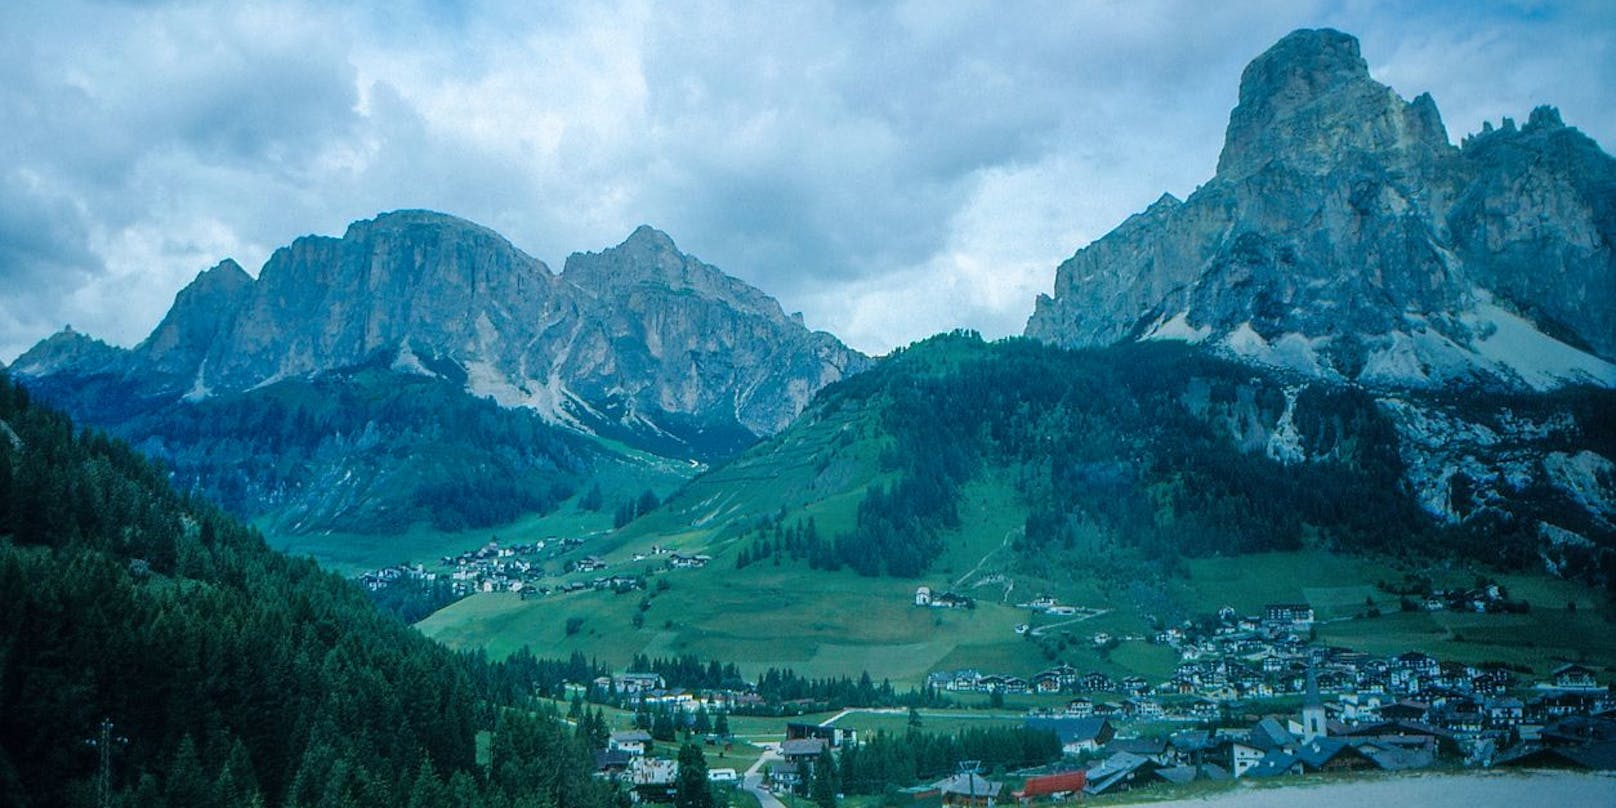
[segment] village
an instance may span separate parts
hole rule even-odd
[[[1476,666],[1444,661],[1415,650],[1385,658],[1310,642],[1314,611],[1305,604],[1269,604],[1260,616],[1240,616],[1225,608],[1214,618],[1166,628],[1145,640],[1172,647],[1183,661],[1168,679],[1154,684],[1139,676],[1118,678],[1061,664],[1029,676],[968,670],[940,671],[928,677],[926,689],[962,701],[974,694],[1042,699],[1019,719],[1023,729],[1054,733],[1063,757],[1037,770],[1009,772],[960,771],[934,781],[904,785],[903,795],[922,804],[985,805],[1110,794],[1141,788],[1339,772],[1519,767],[1616,771],[1616,697],[1592,667],[1566,662],[1536,681],[1504,666]],[[803,792],[820,757],[860,743],[858,731],[837,726],[842,717],[862,711],[849,706],[802,701],[773,705],[749,689],[695,691],[669,687],[657,674],[627,673],[589,682],[591,699],[607,701],[642,716],[658,711],[681,717],[683,727],[700,726],[708,743],[733,744],[727,733],[713,734],[698,716],[780,715],[848,707],[821,725],[782,720],[785,740],[770,743],[749,774],[728,767],[709,770],[711,778],[786,795]],[[655,801],[669,794],[677,766],[646,754],[653,741],[645,728],[614,733],[598,758],[599,776],[620,778],[639,798]],[[1460,608],[1486,608],[1486,596],[1468,592]]]
[[[540,583],[549,575],[588,574],[607,570],[610,564],[599,556],[589,555],[557,563],[564,554],[583,545],[584,539],[569,537],[502,546],[496,537],[481,547],[453,556],[443,556],[432,570],[420,563],[400,564],[364,572],[357,576],[359,583],[372,593],[402,581],[431,584],[445,580],[457,598],[476,593],[513,592],[525,598],[587,590],[631,591],[645,588],[645,574],[599,576],[585,580],[577,579],[551,584]],[[697,569],[707,566],[710,556],[699,554],[683,554],[654,544],[647,553],[635,553],[630,560],[639,562],[662,557],[666,569]],[[547,574],[546,562],[559,569]]]

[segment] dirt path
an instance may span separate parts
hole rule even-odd
[[[980,571],[990,558],[1009,547],[1010,543],[1017,534],[1023,532],[1025,528],[1014,528],[1006,532],[1001,545],[985,554],[972,569],[963,575],[952,584],[954,588],[961,587],[967,580]]]

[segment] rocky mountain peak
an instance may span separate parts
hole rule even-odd
[[[60,368],[70,368],[79,375],[89,375],[104,372],[120,361],[123,353],[120,349],[75,330],[68,324],[61,330],[35,345],[16,359],[9,369],[24,376],[54,371]]]
[[[1276,161],[1294,169],[1319,173],[1359,154],[1385,155],[1406,151],[1432,152],[1448,148],[1446,133],[1433,100],[1427,94],[1405,103],[1389,88],[1372,79],[1356,38],[1333,29],[1299,30],[1289,34],[1248,65],[1240,82],[1239,103],[1232,113],[1218,169],[1219,177],[1232,178],[1248,174]]]
[[[201,273],[176,295],[174,303],[158,326],[135,350],[155,364],[158,371],[173,374],[188,375],[196,371],[213,342],[218,339],[250,292],[255,280],[233,259],[225,259],[214,267]]]
[[[1141,339],[1176,339],[1209,344],[1221,352],[1319,377],[1385,386],[1435,386],[1476,380],[1534,387],[1583,382],[1616,386],[1616,286],[1616,162],[1547,107],[1537,108],[1524,128],[1486,129],[1457,149],[1449,143],[1434,100],[1427,94],[1408,102],[1371,78],[1355,39],[1336,30],[1294,31],[1252,62],[1244,72],[1216,176],[1179,205],[1163,198],[1076,254],[1057,270],[1054,295],[1039,297],[1026,334],[1073,348]]]
[[[568,257],[562,275],[563,279],[592,294],[620,296],[631,287],[638,289],[640,294],[692,293],[778,323],[785,323],[787,318],[778,302],[760,290],[679,250],[669,235],[647,225],[641,225],[618,246],[596,253],[574,253]]]

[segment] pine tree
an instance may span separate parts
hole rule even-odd
[[[810,797],[819,808],[835,808],[837,801],[837,793],[841,790],[835,758],[831,750],[826,749],[813,764],[813,777]]]
[[[674,804],[676,808],[715,808],[716,803],[708,779],[708,771],[704,754],[700,746],[687,742],[681,747],[678,758],[678,771]]]

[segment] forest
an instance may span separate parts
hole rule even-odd
[[[165,396],[145,398],[127,393],[118,378],[31,379],[38,397],[60,404],[88,424],[115,424],[116,435],[138,441],[136,449],[171,468],[177,488],[198,492],[240,518],[274,517],[277,532],[296,533],[318,528],[360,533],[403,530],[420,521],[446,532],[505,524],[525,514],[548,512],[571,495],[603,455],[597,445],[547,423],[532,410],[504,408],[466,393],[449,381],[395,373],[384,367],[363,365],[306,379],[288,379],[245,393],[223,394],[192,402]],[[372,480],[370,487],[350,485],[353,480]]]
[[[589,744],[535,698],[559,691],[561,679],[595,672],[582,658],[546,663],[521,653],[502,663],[448,651],[374,607],[356,586],[313,565],[269,551],[260,536],[199,497],[174,490],[163,470],[120,442],[75,427],[66,416],[33,403],[27,391],[0,376],[0,602],[0,796],[0,804],[15,806],[97,805],[160,806],[549,806],[586,808],[620,804],[615,789],[592,778]],[[490,733],[485,759],[479,760],[478,733]]]
[[[1338,551],[1463,556],[1516,570],[1533,561],[1538,545],[1531,516],[1562,521],[1573,516],[1553,491],[1517,491],[1516,512],[1478,507],[1457,526],[1441,525],[1420,509],[1405,480],[1397,429],[1367,389],[1295,380],[1206,355],[1190,346],[1167,343],[1125,344],[1099,350],[1065,351],[1020,338],[987,343],[968,331],[931,338],[895,353],[877,368],[824,389],[815,403],[823,413],[878,400],[884,444],[880,468],[891,481],[870,486],[857,509],[856,527],[823,543],[835,549],[829,560],[800,525],[764,535],[740,564],[801,547],[818,568],[849,567],[865,575],[918,576],[941,551],[941,535],[957,525],[961,486],[989,470],[1012,482],[1027,514],[1017,549],[1030,564],[1099,558],[1096,568],[1130,570],[1145,564],[1170,574],[1186,558],[1298,549],[1305,544]],[[1469,418],[1549,417],[1562,409],[1593,430],[1581,436],[1597,448],[1612,448],[1608,391],[1571,390],[1556,394],[1447,401],[1434,392],[1436,403],[1467,409]],[[1616,555],[1595,551],[1570,566],[1589,582],[1616,586]],[[1290,432],[1275,451],[1271,435],[1283,420]]]

